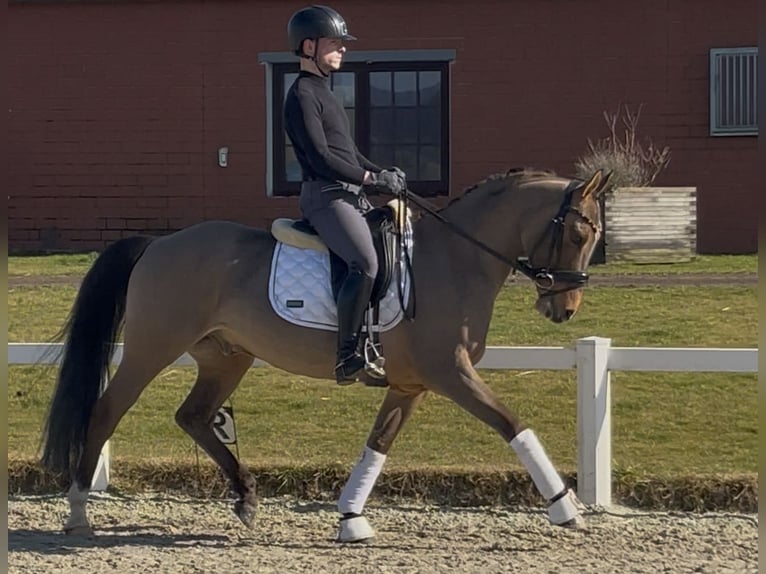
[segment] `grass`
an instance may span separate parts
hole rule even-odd
[[[591,266],[589,270],[593,274],[617,275],[622,274],[665,274],[672,275],[688,273],[709,273],[714,274],[737,273],[756,273],[758,266],[757,255],[736,255],[712,256],[698,255],[692,261],[667,264],[644,264],[623,262],[619,263],[610,263]]]
[[[757,393],[754,377],[742,375],[617,373],[613,378],[613,453],[615,470],[642,476],[708,475],[756,472],[757,424]],[[233,397],[240,453],[248,464],[259,467],[349,465],[363,446],[384,391],[359,387],[339,388],[329,381],[304,380],[269,368],[251,370]],[[506,444],[485,426],[442,397],[430,396],[413,416],[392,449],[389,469],[435,468],[456,470],[493,471],[519,466]],[[575,373],[542,372],[524,375],[510,371],[487,371],[482,374],[504,402],[538,433],[559,469],[571,471],[576,468]],[[116,459],[143,461],[148,459],[194,461],[194,443],[173,423],[173,414],[193,382],[192,369],[168,369],[149,386],[140,399],[119,425],[111,444]],[[13,367],[9,384],[9,459],[34,457],[53,375],[51,368]]]
[[[579,338],[594,335],[611,338],[615,346],[642,346],[755,347],[757,343],[757,300],[755,286],[672,287],[649,286],[637,288],[594,287],[587,290],[580,310],[572,321],[558,325],[544,320],[533,310],[534,292],[529,288],[512,287],[503,289],[496,302],[488,337],[489,344],[514,346],[525,345],[555,346],[572,344]],[[62,326],[76,295],[76,287],[67,285],[43,285],[31,287],[15,287],[8,290],[9,321],[8,332],[9,341],[30,342],[50,340]]]
[[[621,475],[662,477],[705,476],[756,472],[757,395],[756,376],[694,373],[613,373],[613,454],[615,471]],[[757,347],[757,300],[755,287],[700,287],[588,288],[580,313],[570,322],[559,326],[545,321],[532,310],[532,289],[513,287],[503,289],[497,301],[489,338],[490,345],[572,345],[577,338],[592,335],[610,337],[617,346],[654,346]],[[384,391],[360,387],[338,388],[332,382],[303,379],[271,368],[251,369],[233,398],[241,455],[248,464],[259,467],[349,465],[362,448]],[[517,459],[493,432],[446,400],[432,395],[423,403],[395,443],[387,469],[469,469],[488,472],[518,467]],[[537,432],[560,470],[576,468],[575,372],[486,371],[481,374],[507,405]],[[194,461],[194,444],[173,422],[173,414],[193,383],[194,369],[167,369],[152,383],[118,427],[112,444],[115,458],[124,462],[154,460]],[[9,370],[9,460],[34,458],[55,373],[50,367],[15,367]],[[8,293],[10,341],[45,341],[61,327],[77,290],[72,286],[13,287]],[[78,256],[45,258],[10,258],[9,272],[19,275],[82,273],[89,263]],[[712,258],[704,268],[690,266],[687,272],[741,272],[755,269],[755,257]],[[614,273],[628,272],[614,265]]]
[[[757,273],[757,255],[738,255],[710,256],[700,255],[690,262],[667,264],[648,264],[610,263],[591,266],[590,270],[591,274],[669,274],[692,273]],[[10,276],[51,275],[83,275],[98,254],[94,252],[78,254],[66,254],[42,256],[10,256],[8,270]]]
[[[558,325],[542,320],[531,310],[534,300],[534,292],[530,289],[511,288],[503,290],[497,300],[489,333],[490,345],[571,345],[579,338],[594,335],[611,338],[614,346],[757,347],[757,299],[755,287],[746,286],[674,287],[661,287],[651,286],[626,289],[611,287],[588,288],[579,311],[571,321]]]
[[[8,272],[9,276],[13,277],[39,275],[83,275],[90,267],[98,254],[94,251],[89,253],[36,256],[9,256]]]

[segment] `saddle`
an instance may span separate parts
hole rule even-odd
[[[400,200],[394,199],[384,206],[375,208],[364,215],[371,231],[379,265],[378,273],[374,283],[370,301],[370,306],[375,307],[386,294],[391,284],[397,260],[399,245],[398,239],[403,235],[402,224],[398,223],[408,219],[410,214],[407,208],[407,218],[400,217],[402,206]],[[342,259],[328,248],[311,225],[304,219],[297,220],[286,218],[278,218],[272,223],[271,230],[273,236],[279,241],[295,247],[330,253],[331,283],[333,299],[337,300],[337,294],[348,273],[348,266]]]

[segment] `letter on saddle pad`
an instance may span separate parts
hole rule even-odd
[[[331,266],[330,254],[326,245],[310,228],[303,230],[301,221],[283,218],[274,221],[271,228],[272,234],[277,240],[273,256],[269,280],[269,299],[276,314],[289,322],[302,326],[337,331],[337,309],[332,289]],[[381,298],[378,320],[373,330],[380,332],[390,330],[401,321],[403,314],[399,300],[398,286],[399,274],[395,272],[385,295]],[[412,252],[412,236],[409,216],[404,234],[410,256]],[[404,273],[404,301],[409,299],[410,277]],[[388,204],[392,209],[396,209],[395,200]]]

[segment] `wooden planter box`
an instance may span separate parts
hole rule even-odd
[[[696,255],[696,187],[628,187],[615,189],[605,200],[605,257],[607,262],[666,263],[689,261]]]

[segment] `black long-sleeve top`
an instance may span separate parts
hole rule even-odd
[[[302,169],[304,180],[323,179],[331,181],[340,181],[359,185],[363,182],[365,171],[380,172],[381,168],[366,158],[360,153],[351,136],[348,118],[341,104],[332,93],[327,79],[302,70],[288,92],[284,108],[284,115],[286,131],[294,147],[297,159]]]

